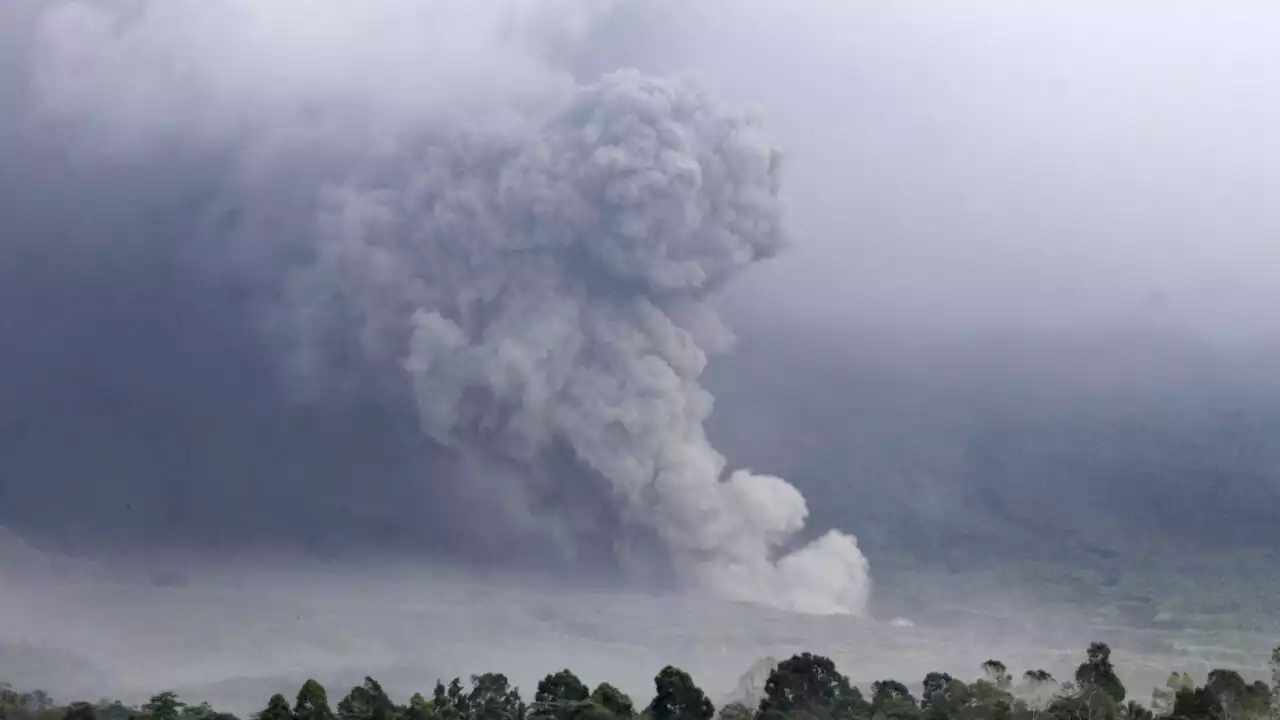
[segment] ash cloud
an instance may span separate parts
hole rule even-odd
[[[833,531],[804,546],[806,500],[782,478],[730,468],[705,435],[713,398],[699,383],[710,354],[730,339],[708,299],[749,266],[774,255],[788,243],[787,217],[779,189],[779,154],[758,121],[690,84],[623,70],[583,81],[563,69],[608,6],[565,3],[558,14],[518,2],[467,6],[392,0],[323,10],[283,1],[268,3],[123,2],[55,3],[33,14],[22,42],[24,111],[9,141],[21,162],[6,172],[5,222],[20,229],[7,240],[5,324],[19,349],[6,361],[13,433],[41,425],[5,490],[18,508],[41,509],[40,479],[57,476],[76,504],[137,496],[141,509],[167,508],[169,526],[195,520],[215,496],[220,510],[252,527],[303,498],[272,532],[285,537],[326,521],[324,506],[376,505],[382,527],[404,527],[416,512],[423,529],[402,544],[463,539],[497,554],[532,537],[574,562],[615,563],[636,574],[657,555],[662,571],[721,596],[814,613],[862,613],[868,594],[867,564],[852,537]],[[110,464],[49,457],[60,440]],[[6,523],[38,529],[31,517],[4,517]],[[126,515],[95,523],[100,530],[130,521]]]

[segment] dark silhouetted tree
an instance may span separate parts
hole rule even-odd
[[[535,702],[579,702],[587,700],[590,693],[586,685],[571,670],[565,669],[553,674],[548,674],[538,684],[535,696]]]
[[[1003,690],[1009,689],[1012,684],[1012,677],[1004,663],[994,659],[990,659],[982,663],[981,667],[986,679],[997,687]]]
[[[338,704],[337,709],[340,720],[394,720],[396,713],[395,706],[377,681],[367,676],[362,684],[354,687]]]
[[[590,690],[571,670],[565,669],[558,672],[546,675],[538,684],[533,705],[529,712],[531,716],[539,719],[554,718],[558,720],[580,720],[586,716],[598,715],[597,711],[601,707],[589,701]]]
[[[1118,677],[1110,659],[1111,649],[1106,643],[1094,642],[1088,648],[1085,662],[1078,666],[1075,675],[1075,682],[1083,692],[1095,690],[1105,693],[1117,703],[1122,703],[1127,692]]]
[[[329,705],[326,690],[321,684],[313,679],[308,679],[302,686],[298,692],[293,710],[294,717],[298,720],[334,720],[334,715]]]
[[[959,717],[970,696],[969,686],[946,673],[930,672],[925,677],[922,683],[922,695],[920,703],[922,715],[930,720],[946,720]]]
[[[504,673],[485,673],[471,676],[472,689],[466,698],[466,710],[463,715],[471,720],[524,720],[525,706],[519,695],[518,690],[512,687]]]
[[[152,720],[179,720],[186,704],[179,699],[177,693],[166,691],[153,696],[140,709]]]
[[[715,716],[714,705],[686,672],[672,666],[667,666],[661,670],[655,678],[656,694],[646,711],[652,720],[709,720]]]
[[[635,706],[630,696],[608,683],[600,683],[591,694],[590,700],[605,709],[618,718],[632,718],[635,714]]]
[[[93,704],[86,702],[74,702],[67,707],[63,716],[64,720],[97,720],[97,709]]]
[[[798,713],[822,719],[831,718],[842,718],[865,715],[864,710],[868,707],[859,690],[851,686],[847,678],[837,670],[832,660],[826,657],[809,653],[801,653],[779,663],[770,674],[765,684],[765,695],[761,700],[759,710],[762,719],[771,719],[783,716],[792,716]]]
[[[293,712],[286,698],[281,694],[278,693],[271,696],[265,709],[256,714],[256,720],[295,720]]]
[[[881,716],[889,720],[908,720],[919,716],[920,711],[916,701],[906,686],[897,680],[888,679],[874,682],[872,686],[871,711],[873,717]]]

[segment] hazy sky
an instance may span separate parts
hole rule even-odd
[[[677,17],[650,11],[650,24],[622,24],[631,39],[601,54],[600,66],[622,55],[667,70],[695,68],[731,96],[760,105],[788,155],[787,185],[805,241],[734,291],[744,301],[803,316],[818,314],[882,323],[1047,324],[1134,319],[1190,322],[1209,332],[1272,333],[1265,309],[1275,298],[1280,257],[1273,250],[1280,222],[1271,194],[1280,184],[1280,146],[1268,139],[1280,108],[1280,91],[1274,83],[1280,59],[1268,38],[1280,15],[1273,3],[1136,2],[1132,3],[952,2],[708,2]]]

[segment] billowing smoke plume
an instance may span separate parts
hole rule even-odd
[[[725,459],[711,447],[702,428],[713,400],[697,381],[708,360],[699,343],[699,325],[715,322],[702,302],[707,294],[750,263],[773,254],[786,239],[777,185],[777,154],[747,119],[684,86],[621,71],[581,90],[547,118],[496,138],[460,133],[374,166],[324,198],[319,226],[319,260],[297,275],[290,298],[295,327],[309,328],[301,348],[308,369],[327,348],[354,345],[370,361],[408,372],[426,433],[442,444],[495,453],[534,467],[556,442],[566,442],[576,458],[608,482],[626,517],[655,529],[685,573],[730,596],[820,611],[860,608],[865,598],[865,564],[852,538],[835,533],[773,564],[774,550],[802,529],[807,510],[801,494],[780,478],[740,471],[725,476]]]
[[[621,71],[581,84],[543,64],[503,90],[475,90],[481,71],[443,71],[399,67],[393,83],[335,76],[342,64],[322,53],[272,53],[273,42],[316,42],[312,36],[280,32],[267,13],[234,2],[206,12],[182,1],[103,8],[62,6],[45,20],[36,107],[111,161],[165,163],[169,152],[200,162],[221,156],[218,172],[197,172],[205,197],[191,200],[193,252],[249,286],[267,349],[279,356],[287,383],[311,400],[408,395],[427,437],[510,483],[499,490],[526,505],[547,501],[571,475],[593,478],[615,521],[630,529],[614,552],[627,556],[626,535],[655,537],[681,579],[726,597],[817,613],[863,612],[868,592],[867,565],[853,538],[835,531],[797,549],[808,511],[801,493],[781,478],[728,468],[703,431],[714,402],[698,382],[711,352],[729,337],[706,300],[745,268],[778,252],[788,242],[784,206],[779,195],[779,155],[755,120],[689,85]],[[385,2],[366,29],[398,28],[387,45],[450,39],[444,3]],[[510,53],[525,61],[562,55],[564,35],[531,22],[540,44]],[[115,88],[113,97],[87,95],[84,74]],[[484,55],[488,73],[520,66]],[[404,35],[418,21],[433,30]]]

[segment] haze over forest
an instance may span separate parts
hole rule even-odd
[[[192,691],[241,712],[311,676],[350,685],[371,671],[395,691],[499,667],[525,688],[556,667],[590,668],[639,698],[664,664],[684,666],[717,698],[758,658],[821,651],[857,681],[973,668],[994,654],[1018,667],[1063,670],[1104,630],[1136,687],[1162,683],[1169,670],[1228,667],[1259,676],[1280,633],[1280,376],[1276,372],[1280,146],[1270,141],[1280,107],[1280,58],[1271,47],[1280,8],[1264,2],[1023,3],[497,0],[386,0],[318,5],[297,0],[8,0],[0,12],[0,675],[24,687],[138,699],[164,687]]]

